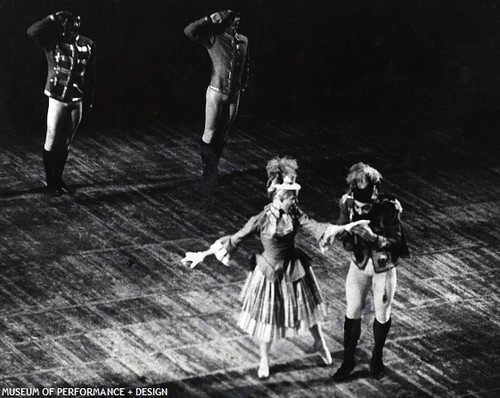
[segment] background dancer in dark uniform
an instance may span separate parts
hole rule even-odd
[[[237,31],[240,19],[239,14],[229,10],[225,10],[207,16],[188,25],[184,30],[186,36],[207,48],[212,64],[212,77],[206,95],[205,128],[200,144],[200,149],[203,165],[203,181],[208,184],[216,185],[218,181],[218,169],[220,158],[228,132],[235,119],[238,109],[241,91],[245,90],[247,84],[249,71],[248,52],[248,39]]]
[[[83,111],[88,112],[92,106],[95,76],[95,46],[93,41],[79,34],[80,26],[80,17],[68,11],[60,11],[37,22],[30,26],[27,32],[44,50],[48,65],[48,74],[44,92],[49,98],[47,117],[47,129],[43,152],[47,188],[51,196],[59,196],[64,193],[70,193],[69,189],[62,179],[63,170],[66,163],[70,144],[81,120]]]
[[[357,163],[351,167],[346,180],[348,184],[347,192],[340,200],[340,215],[337,223],[340,225],[359,220],[370,220],[369,225],[357,225],[348,232],[343,232],[338,236],[347,250],[352,252],[352,258],[345,284],[347,307],[344,326],[344,357],[342,365],[333,376],[335,381],[346,381],[355,366],[355,351],[361,331],[361,316],[368,292],[372,290],[375,316],[373,325],[374,345],[370,366],[371,376],[377,379],[383,377],[385,368],[382,359],[383,348],[391,325],[391,308],[397,284],[396,264],[399,257],[408,255],[408,250],[401,226],[400,217],[402,207],[396,198],[381,194],[378,190],[382,176],[377,170],[363,163]]]

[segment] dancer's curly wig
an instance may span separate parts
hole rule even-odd
[[[271,197],[274,194],[275,190],[272,185],[283,183],[285,176],[293,177],[291,178],[294,179],[297,177],[297,173],[298,165],[296,160],[292,158],[284,156],[286,157],[276,157],[269,161],[266,167],[267,175],[268,175],[267,186],[268,192]]]

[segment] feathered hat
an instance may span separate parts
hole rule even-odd
[[[299,191],[301,187],[296,181],[298,165],[296,160],[288,157],[276,157],[269,161],[266,167],[267,173],[268,174],[267,187],[268,193],[271,194],[278,189]]]

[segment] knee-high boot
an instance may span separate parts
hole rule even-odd
[[[222,153],[224,148],[225,142],[225,140],[221,139],[217,140],[215,140],[210,144],[212,150],[214,154],[214,164],[216,179],[216,185],[220,183],[219,166]]]
[[[61,150],[63,151],[58,151],[53,154],[55,154],[54,175],[54,181],[55,187],[59,194],[66,193],[71,193],[71,192],[63,180],[62,177],[64,169],[68,156],[68,150]]]
[[[334,381],[340,382],[345,381],[353,370],[355,366],[355,350],[360,336],[361,330],[361,319],[351,319],[345,316],[344,331],[344,357],[343,362],[340,367],[336,372],[333,377]]]
[[[204,184],[210,185],[214,185],[214,186],[218,184],[218,168],[220,156],[217,146],[213,145],[212,143],[208,144],[201,140],[200,141],[200,152],[202,160],[203,165],[203,169],[202,180]]]
[[[54,180],[54,176],[55,160],[54,153],[43,149],[43,159],[46,178],[46,183],[48,192],[52,195],[55,195],[56,189]]]
[[[385,367],[382,360],[383,354],[383,350],[388,333],[391,326],[392,317],[387,322],[383,324],[379,322],[375,319],[373,325],[373,332],[375,344],[373,349],[371,361],[370,366],[370,371],[373,378],[378,379],[384,376]]]

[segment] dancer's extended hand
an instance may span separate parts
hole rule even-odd
[[[207,255],[211,254],[212,253],[207,253],[207,251],[203,252],[187,252],[184,257],[181,261],[182,264],[188,266],[192,269],[196,267],[199,263],[203,262]]]
[[[336,235],[344,231],[353,233],[354,228],[358,227],[367,226],[369,222],[368,220],[360,220],[358,221],[352,222],[345,225],[336,225],[332,224],[328,226],[320,242],[320,249],[323,254],[331,245],[332,245]]]
[[[212,23],[217,24],[219,24],[223,22],[232,12],[229,10],[221,10],[223,11],[216,12],[210,15],[210,17],[212,21]]]
[[[359,221],[352,222],[347,224],[343,226],[345,231],[349,232],[353,232],[355,229],[359,228],[368,227],[369,229],[368,224],[371,222],[368,220],[357,220]]]
[[[184,265],[188,265],[192,269],[197,265],[202,262],[203,262],[205,258],[211,255],[215,255],[217,259],[227,266],[229,266],[230,256],[225,247],[227,243],[231,236],[225,236],[220,238],[213,243],[208,250],[200,252],[186,252],[185,257],[180,261]]]

